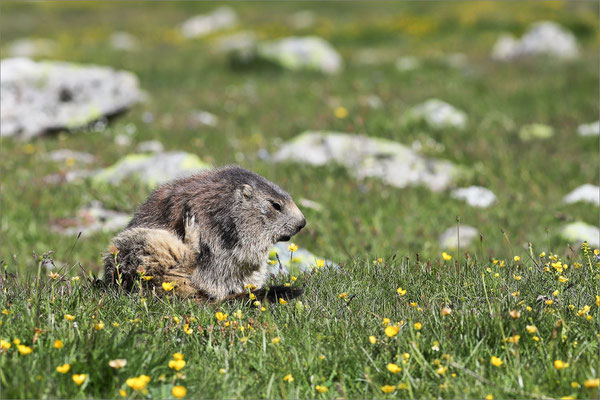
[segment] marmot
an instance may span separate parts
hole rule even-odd
[[[154,285],[160,281],[176,281],[176,290],[183,294],[196,294],[215,300],[222,300],[228,296],[244,293],[246,286],[261,287],[266,279],[268,250],[278,241],[287,241],[305,226],[306,220],[288,193],[261,176],[238,166],[227,166],[170,182],[156,189],[137,210],[127,228],[112,241],[112,253],[105,256],[105,281],[110,284],[118,279],[116,260],[120,276],[127,288],[131,286],[141,267],[146,275],[153,276]]]

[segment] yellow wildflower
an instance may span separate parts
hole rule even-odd
[[[388,371],[395,374],[401,372],[402,370],[403,369],[396,364],[392,363],[388,363],[387,366]]]
[[[389,318],[383,318],[382,320],[382,324],[385,325],[389,325],[391,321]]]
[[[551,299],[547,300],[544,302],[548,305],[551,305],[555,302]]]
[[[531,334],[532,334],[536,332],[537,332],[537,327],[533,325],[527,325],[526,328],[527,332]]]
[[[407,360],[410,358],[410,354],[408,353],[403,353],[403,357],[406,361]]]
[[[143,280],[148,281],[154,278],[152,277],[154,276],[145,275],[140,278]]]
[[[545,252],[541,252],[539,255],[540,258],[543,258],[547,255],[546,254]]]
[[[518,343],[520,339],[520,335],[515,335],[504,339],[505,342],[512,343]]]
[[[227,370],[223,368],[222,368],[217,371],[221,374],[226,374]]]
[[[56,367],[56,371],[62,374],[63,374],[67,373],[70,369],[71,368],[70,364],[66,363],[62,365]]]
[[[275,337],[271,339],[271,343],[274,344],[279,344],[281,340],[281,338],[279,337]]]
[[[500,367],[503,363],[502,359],[498,358],[500,357],[492,356],[491,359],[491,364],[497,367]]]
[[[319,269],[320,268],[324,267],[325,263],[325,260],[323,259],[317,259],[316,261],[316,265]]]
[[[377,340],[375,336],[369,336],[369,341],[371,344],[375,344]]]
[[[294,243],[292,243],[288,246],[288,250],[293,253],[294,251],[295,253],[298,249],[298,246]]]
[[[521,280],[521,276],[515,275],[513,275],[513,278],[518,281],[519,281]]]
[[[414,325],[414,327],[416,330],[420,330],[422,328],[422,324],[420,322],[416,322]]]
[[[11,343],[7,341],[3,340],[0,340],[0,348],[3,350],[7,350],[11,347]]]
[[[566,283],[569,279],[561,275],[561,276],[558,277],[559,282],[564,283]]]
[[[581,385],[577,382],[576,381],[572,381],[571,383],[571,387],[575,389],[580,388]]]
[[[566,368],[568,367],[568,363],[566,363],[561,360],[555,360],[554,363],[554,367],[558,370],[562,370],[560,369]]]
[[[151,379],[146,375],[139,375],[141,376],[137,377],[130,378],[126,380],[126,384],[133,389],[137,391],[140,391],[146,388],[147,384],[149,383]]]
[[[443,366],[440,366],[436,371],[436,373],[440,375],[444,375],[447,371],[447,367]]]
[[[540,339],[538,336],[533,336],[532,339],[537,342],[541,340]]]
[[[315,388],[316,391],[320,393],[324,393],[328,392],[328,388],[325,386],[320,385],[316,385]]]
[[[486,394],[485,400],[493,400],[494,398],[492,394],[488,394],[487,396]]]
[[[79,386],[81,386],[87,378],[87,374],[75,374],[73,375],[72,376],[72,380]]]
[[[390,393],[395,391],[396,389],[396,387],[392,385],[385,385],[380,387],[381,391],[385,393]]]
[[[163,282],[162,285],[163,290],[167,292],[172,291],[174,288],[174,284],[171,282]]]
[[[395,326],[387,326],[385,329],[385,334],[389,337],[393,337],[397,335],[399,331],[399,328]]]
[[[185,367],[186,363],[186,361],[182,359],[178,360],[170,360],[168,364],[168,366],[176,371],[179,371]]]
[[[48,275],[48,277],[54,280],[58,279],[60,276],[60,274],[51,272],[49,272]]]
[[[584,381],[584,387],[588,388],[598,388],[600,385],[600,379],[596,378],[597,379],[589,379]]]
[[[33,349],[31,347],[19,344],[17,347],[18,350],[21,355],[27,355],[31,353],[32,353]]]
[[[520,256],[514,256],[513,259],[515,262],[519,262],[520,260]]]
[[[343,293],[338,294],[338,298],[343,298],[341,299],[347,298],[348,294],[347,292],[343,292]]]
[[[178,398],[177,399],[185,397],[187,392],[186,388],[183,386],[178,385],[173,387],[171,392],[174,398]]]
[[[125,390],[121,389],[119,390],[119,394],[121,397],[125,397],[127,396],[127,392]]]
[[[418,305],[418,303],[416,302],[410,302],[410,306],[413,307],[417,307]]]
[[[442,258],[446,261],[450,261],[452,258],[452,256],[448,254],[448,253],[444,251],[442,254]]]
[[[75,316],[70,314],[65,314],[64,317],[67,321],[73,321],[75,318]]]
[[[509,312],[509,316],[510,315],[512,319],[518,319],[520,316],[520,312],[517,310],[512,310]]]
[[[283,305],[288,303],[287,301],[282,298],[279,298],[279,303]]]
[[[407,291],[406,290],[401,288],[400,286],[398,289],[397,287],[397,292],[400,296],[404,296],[405,295]]]
[[[293,375],[292,374],[288,374],[286,375],[285,375],[283,379],[285,382],[289,382],[290,383],[294,381]]]
[[[228,316],[228,314],[225,314],[221,312],[216,312],[215,315],[216,319],[221,321],[226,320]]]
[[[173,354],[173,359],[177,361],[182,360],[184,359],[184,355],[181,353],[178,352]]]
[[[345,107],[341,106],[339,106],[334,109],[334,113],[335,117],[339,119],[343,119],[347,117],[348,115],[348,111]]]
[[[94,325],[94,329],[99,331],[103,329],[105,325],[101,320],[99,323],[98,321],[98,323]]]

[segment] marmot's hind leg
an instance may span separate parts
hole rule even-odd
[[[186,215],[184,222],[185,230],[185,238],[183,242],[174,235],[169,233],[167,237],[162,233],[155,238],[152,232],[147,240],[146,255],[143,259],[143,264],[146,268],[146,274],[154,277],[152,281],[156,287],[158,292],[164,291],[162,283],[166,282],[174,284],[176,293],[181,296],[195,296],[197,289],[192,285],[191,278],[192,273],[199,255],[199,247],[200,237],[198,227],[193,216]],[[157,232],[165,232],[163,231],[157,230]]]

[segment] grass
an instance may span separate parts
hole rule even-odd
[[[599,182],[598,137],[576,137],[576,125],[598,120],[598,4],[593,2],[556,2],[354,3],[231,3],[243,22],[230,32],[249,29],[264,38],[311,34],[322,36],[341,52],[346,67],[335,77],[262,68],[239,70],[230,68],[226,58],[212,51],[213,38],[184,41],[176,32],[177,25],[192,15],[214,9],[215,3],[157,3],[41,2],[1,2],[1,55],[5,57],[5,44],[22,37],[45,37],[58,42],[57,59],[106,65],[134,72],[150,98],[114,121],[103,132],[63,132],[24,143],[2,138],[1,260],[8,277],[3,286],[2,340],[19,339],[34,352],[22,357],[14,345],[0,357],[2,397],[117,397],[120,387],[132,395],[125,379],[145,374],[153,378],[147,387],[151,397],[169,397],[175,374],[167,365],[174,352],[184,353],[187,364],[177,382],[187,387],[189,397],[406,397],[481,398],[492,393],[496,398],[595,397],[598,391],[570,386],[598,376],[598,267],[591,257],[557,237],[561,225],[574,220],[597,225],[599,209],[589,204],[564,205],[561,198],[580,184]],[[106,207],[132,213],[149,190],[132,182],[118,188],[100,189],[90,183],[54,185],[43,182],[42,177],[71,167],[42,160],[45,153],[62,148],[94,153],[92,168],[106,167],[133,151],[140,141],[159,139],[167,149],[189,151],[216,165],[238,163],[276,182],[296,199],[306,198],[324,205],[323,211],[304,209],[309,225],[293,240],[301,246],[343,265],[342,271],[319,270],[292,283],[306,286],[302,304],[270,305],[264,313],[239,304],[199,305],[179,299],[124,294],[93,287],[87,277],[101,273],[101,257],[114,231],[79,238],[61,236],[49,230],[53,220],[71,217],[92,199],[100,199]],[[363,133],[404,143],[436,141],[424,153],[456,162],[469,170],[458,185],[484,185],[496,194],[499,203],[484,211],[423,187],[394,189],[376,180],[357,181],[342,168],[267,163],[256,156],[260,149],[275,151],[279,143],[309,129]],[[497,36],[506,31],[521,35],[533,21],[553,19],[576,34],[582,56],[572,64],[533,59],[504,64],[491,61],[489,55]],[[407,109],[434,96],[466,111],[469,121],[466,131],[433,130],[421,125],[405,125],[401,117]],[[461,224],[476,226],[484,238],[459,252],[439,247],[438,236],[460,218]],[[537,122],[551,125],[556,133],[552,140],[524,143],[517,138],[520,126]],[[114,30],[126,30],[141,40],[141,49],[133,54],[110,49],[107,39]],[[566,284],[558,282],[555,272],[542,272],[547,259],[536,257],[540,251],[556,255],[569,265]],[[313,9],[317,20],[313,28],[295,29],[285,22],[292,11]],[[33,253],[51,252],[62,269],[58,280],[50,280]],[[207,110],[220,117],[217,127],[190,127],[187,120],[194,110]],[[393,66],[397,56],[414,55],[425,60],[420,70],[402,74]],[[218,310],[232,315],[239,308],[244,312],[244,333],[215,319]],[[454,52],[466,54],[467,69],[448,67],[442,56]],[[382,318],[405,322],[397,336],[386,338]],[[131,146],[118,147],[113,140],[132,125],[136,128]],[[375,65],[361,63],[360,54],[368,49],[379,57]],[[382,100],[381,108],[366,107],[363,98],[374,94]],[[117,371],[108,366],[108,360],[127,358],[127,366]],[[80,388],[71,379],[71,373],[90,374]],[[524,326],[536,325],[541,342],[534,342]],[[384,394],[380,386],[406,384],[407,388]],[[395,376],[385,369],[390,361],[404,368]],[[552,307],[537,301],[539,295],[557,298]],[[63,376],[54,369],[68,361],[72,370]],[[337,118],[333,112],[340,105],[348,110],[347,118]],[[576,313],[588,304],[592,321]],[[499,369],[490,364],[491,355],[504,359]],[[552,363],[559,358],[570,365],[558,371]],[[152,124],[141,121],[146,111],[155,115]],[[455,258],[445,263],[439,256],[446,250]],[[442,305],[452,306],[452,315],[441,316]],[[491,263],[493,257],[506,260],[505,268]],[[518,334],[518,344],[505,343],[503,339]],[[64,340],[64,349],[52,348],[55,339]],[[516,308],[522,315],[514,320],[507,314]],[[329,392],[317,394],[315,385],[327,386]],[[194,333],[183,332],[186,316]],[[529,257],[528,243],[534,243],[533,262]],[[63,319],[66,313],[76,315],[73,323]],[[100,319],[106,325],[99,331],[93,327]],[[398,286],[408,291],[402,298],[396,292]],[[404,352],[412,355],[406,364],[401,361]],[[286,374],[293,374],[294,382],[283,382]],[[443,375],[434,372],[441,366],[449,368]],[[437,339],[440,351],[431,349]]]
[[[597,283],[600,278],[600,263],[588,249],[559,262],[553,255],[518,261],[465,259],[434,263],[396,256],[380,260],[356,259],[338,269],[321,269],[289,281],[293,286],[305,286],[306,295],[286,304],[263,304],[264,310],[239,302],[208,306],[169,296],[159,298],[137,292],[129,294],[97,287],[87,277],[74,281],[66,277],[50,279],[42,273],[29,279],[9,278],[4,284],[2,300],[2,336],[7,342],[18,338],[34,352],[22,356],[14,344],[0,356],[3,398],[120,398],[119,390],[126,390],[126,397],[168,398],[173,385],[185,386],[189,398],[362,398],[481,398],[491,394],[496,398],[597,397],[598,389],[584,387],[585,382],[598,376],[598,333],[599,329]],[[127,379],[147,374],[151,380],[144,389],[136,392],[126,384]],[[183,353],[186,366],[178,373],[168,366],[175,352]],[[119,370],[109,366],[109,360],[126,359],[128,364]],[[72,382],[71,374],[88,374],[81,387]],[[387,337],[386,325],[399,327],[398,335]],[[72,368],[64,375],[55,370],[67,362]],[[390,362],[403,370],[393,374],[386,369]],[[504,363],[498,367],[491,364],[492,357],[499,357]],[[557,359],[569,365],[559,370],[554,365]],[[391,393],[381,392],[384,385],[395,386]],[[54,349],[55,340],[62,340],[64,348]],[[218,311],[228,315],[224,321],[216,318]],[[328,388],[328,392],[319,394],[316,385]],[[558,276],[567,276],[569,282],[559,283]],[[290,373],[294,382],[283,380]],[[520,336],[516,343],[505,341]],[[281,276],[275,283],[286,282]]]

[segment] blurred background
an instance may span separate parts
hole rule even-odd
[[[100,254],[154,187],[164,181],[215,166],[236,163],[262,174],[289,192],[306,215],[308,225],[294,240],[303,249],[337,262],[384,257],[439,258],[442,251],[485,259],[524,254],[530,241],[535,250],[564,254],[585,240],[599,247],[598,6],[598,2],[351,2],[221,3],[203,2],[2,2],[0,22],[2,69],[2,139],[1,256],[9,271],[34,271],[37,264],[31,254],[53,251],[57,266],[81,264],[87,271],[101,271]]]

